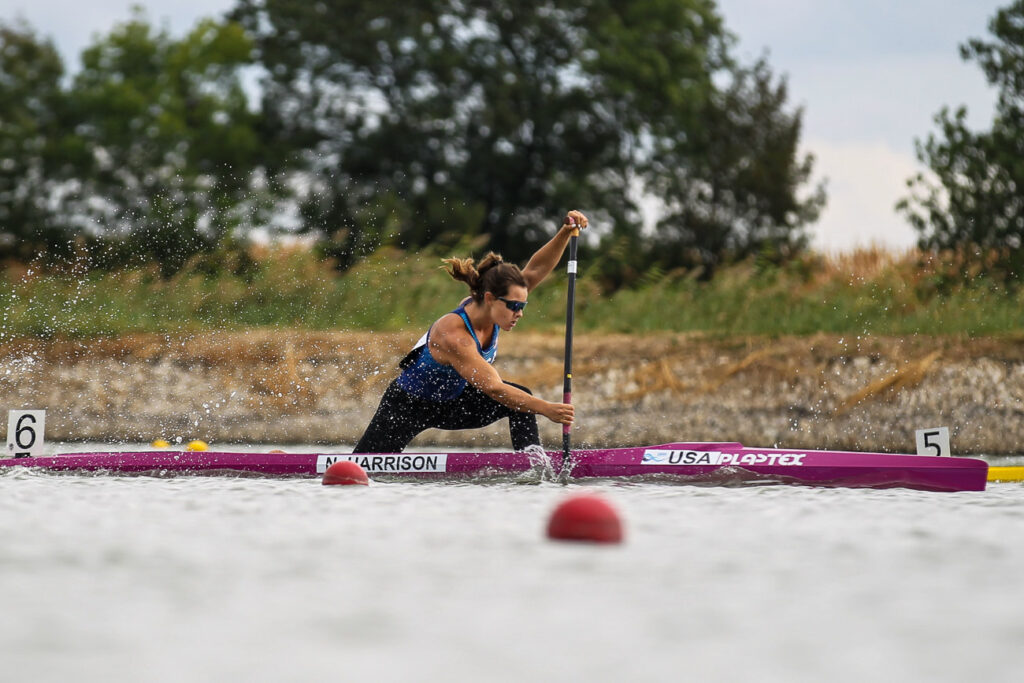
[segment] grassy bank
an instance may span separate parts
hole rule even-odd
[[[268,327],[319,330],[398,330],[423,328],[457,303],[466,290],[438,269],[442,253],[409,253],[383,248],[343,275],[304,249],[278,249],[254,251],[245,263],[207,260],[195,263],[170,279],[161,278],[156,266],[110,273],[68,270],[42,273],[8,264],[0,281],[0,335],[11,337],[89,337],[144,332],[174,332]],[[723,268],[709,283],[686,273],[649,273],[640,286],[606,295],[587,272],[585,259],[579,283],[577,323],[582,330],[627,332],[698,331],[718,335],[779,335],[821,332],[857,335],[963,334],[988,335],[1019,332],[1023,328],[1024,293],[1004,291],[980,276],[964,286],[942,276],[943,265],[914,252],[895,256],[878,250],[831,258],[811,255],[781,268],[748,263]],[[534,293],[523,326],[535,330],[559,329],[564,320],[564,276],[560,272]]]

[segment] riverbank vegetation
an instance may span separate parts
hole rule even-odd
[[[591,214],[591,234],[606,246],[626,243],[612,275],[623,285],[652,263],[666,269],[699,266],[708,274],[719,264],[761,252],[781,260],[802,249],[825,201],[824,180],[813,178],[813,157],[799,150],[803,110],[789,102],[786,82],[765,60],[743,60],[716,4],[697,0],[635,0],[626,8],[607,3],[436,0],[355,5],[344,0],[259,2],[239,0],[226,16],[199,21],[184,37],[154,25],[141,8],[94,39],[81,55],[81,69],[71,74],[53,43],[22,22],[0,22],[0,259],[67,258],[84,249],[101,269],[156,263],[164,277],[174,276],[199,257],[210,259],[260,233],[313,239],[344,270],[386,243],[412,250],[478,237],[510,259],[523,260],[545,242],[566,211],[576,207]],[[653,220],[641,206],[658,206]]]
[[[918,144],[918,157],[931,171],[912,179],[899,209],[919,233],[922,250],[894,256],[877,250],[828,259],[808,250],[809,231],[826,205],[825,184],[814,175],[814,158],[800,151],[803,109],[789,102],[786,80],[764,59],[746,61],[715,2],[635,0],[624,9],[613,3],[423,2],[411,15],[407,3],[378,3],[352,12],[351,3],[238,0],[225,16],[201,20],[182,37],[153,25],[142,9],[94,38],[71,73],[52,41],[23,22],[0,21],[0,337],[82,338],[140,332],[269,328],[380,330],[420,329],[455,304],[461,291],[436,269],[442,255],[497,251],[519,263],[547,240],[569,207],[589,212],[579,301],[581,329],[629,332],[694,331],[717,335],[851,334],[997,334],[1021,329],[1024,224],[1021,91],[1024,0],[1017,0],[993,16],[988,39],[971,39],[960,52],[977,63],[1000,93],[991,130],[970,131],[963,108],[938,113],[939,130]],[[524,326],[555,330],[564,318],[564,290],[558,283],[535,292]]]
[[[332,261],[303,246],[253,248],[247,251],[196,257],[172,277],[163,277],[159,265],[103,272],[69,265],[43,270],[8,264],[0,281],[0,335],[7,339],[23,336],[80,338],[147,332],[170,333],[257,328],[400,331],[422,329],[455,305],[466,290],[439,269],[441,256],[479,252],[479,245],[464,243],[447,250],[428,249],[413,253],[382,247],[342,273]],[[577,324],[581,330],[614,332],[691,331],[715,335],[798,335],[822,332],[855,335],[902,335],[925,334],[995,335],[1020,331],[1024,294],[986,278],[980,269],[966,282],[961,276],[962,265],[952,252],[938,258],[916,250],[897,255],[881,249],[829,257],[808,253],[781,265],[752,258],[721,268],[713,279],[703,280],[699,269],[665,271],[654,267],[631,287],[615,289],[601,278],[602,261],[615,255],[583,252],[577,300]],[[536,331],[555,331],[564,324],[564,275],[559,273],[533,293],[522,327]]]

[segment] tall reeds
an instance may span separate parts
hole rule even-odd
[[[304,246],[256,247],[242,257],[199,258],[167,280],[156,265],[110,272],[92,271],[76,266],[40,272],[18,264],[7,264],[0,281],[0,340],[16,337],[97,337],[132,333],[277,328],[399,331],[422,329],[457,304],[467,291],[440,270],[441,251],[410,253],[385,246],[343,273]],[[578,323],[581,329],[641,333],[652,331],[698,331],[715,335],[799,335],[820,332],[857,335],[957,334],[984,335],[1024,331],[1024,294],[986,278],[982,270],[967,280],[950,275],[960,266],[955,256],[943,257],[912,251],[897,254],[877,249],[827,256],[812,253],[778,267],[753,260],[721,268],[709,281],[685,272],[651,272],[632,288],[606,293],[582,270],[578,293]],[[531,295],[531,306],[520,326],[535,330],[557,330],[564,322],[564,276],[560,270]],[[456,254],[471,253],[472,245],[466,244],[450,250]]]

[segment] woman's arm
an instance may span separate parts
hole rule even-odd
[[[588,221],[585,215],[578,211],[573,210],[568,212],[558,233],[532,256],[522,271],[527,283],[527,288],[531,291],[549,275],[557,265],[572,235],[574,230],[587,227]]]
[[[574,407],[570,404],[552,403],[505,383],[495,368],[480,356],[474,341],[464,328],[444,329],[445,325],[437,324],[431,336],[431,353],[438,362],[452,365],[458,373],[474,387],[500,403],[516,411],[539,414],[558,424],[572,424],[574,416]]]

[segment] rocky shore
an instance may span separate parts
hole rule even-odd
[[[899,339],[824,336],[776,339],[714,339],[693,335],[666,334],[637,336],[579,335],[575,343],[574,394],[578,417],[573,444],[594,446],[653,444],[682,440],[740,441],[748,445],[914,452],[915,428],[949,426],[955,453],[1024,454],[1024,338],[977,339],[918,337]],[[47,441],[149,442],[157,438],[207,441],[216,448],[234,443],[319,444],[340,448],[355,442],[368,422],[387,383],[396,375],[396,363],[414,341],[415,334],[261,331],[138,336],[87,341],[17,340],[0,345],[0,408],[47,409]],[[531,386],[537,394],[555,401],[561,394],[562,336],[518,332],[502,336],[498,367],[504,378]],[[485,430],[458,432],[428,431],[413,446],[507,447],[507,427],[501,423]],[[560,447],[560,428],[541,418],[542,437],[549,448]]]

